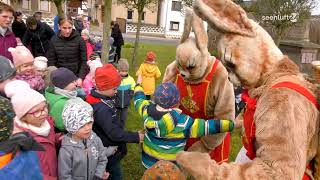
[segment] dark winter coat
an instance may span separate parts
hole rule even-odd
[[[117,48],[122,46],[123,44],[124,46],[124,42],[122,34],[120,28],[119,30],[119,26],[116,24],[114,28],[112,30],[111,37],[115,38],[114,39],[114,41],[113,46],[117,47]]]
[[[12,30],[16,37],[20,38],[22,40],[25,33],[27,29],[26,24],[22,21],[23,22],[14,21],[12,24]]]
[[[0,55],[5,57],[11,60],[12,62],[12,56],[10,52],[9,53],[8,48],[13,47],[15,48],[17,45],[16,38],[13,32],[12,32],[8,30],[5,35],[6,36],[2,36],[0,33]]]
[[[45,56],[49,48],[49,42],[51,38],[55,35],[54,31],[50,28],[50,26],[45,23],[41,22],[39,22],[38,21],[36,30],[27,29],[23,37],[22,42],[25,46],[27,46],[31,45],[32,50],[32,54],[36,57],[41,56]]]
[[[84,28],[83,21],[79,20],[74,20],[74,25],[76,30],[77,30],[80,35],[81,33]]]
[[[88,71],[88,68],[86,63],[87,61],[87,54],[86,45],[84,41],[80,35],[74,30],[73,31],[69,37],[64,37],[60,35],[60,30],[57,35],[53,36],[50,42],[50,47],[47,53],[48,62],[48,66],[64,67],[70,70],[76,74],[80,78],[84,79]]]
[[[98,93],[93,89],[91,91],[91,95],[87,95],[87,102],[93,106],[94,112],[94,120],[93,129],[95,133],[99,136],[103,143],[105,147],[114,146],[118,146],[117,152],[113,155],[109,157],[109,163],[111,164],[120,160],[125,156],[127,152],[126,143],[139,143],[139,134],[137,133],[129,132],[124,130],[124,123],[121,122],[118,117],[116,108],[114,98],[107,97],[102,95]]]

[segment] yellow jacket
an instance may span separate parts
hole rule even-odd
[[[142,63],[139,68],[137,72],[136,71],[136,76],[142,75],[142,86],[146,95],[151,95],[154,93],[155,89],[155,80],[161,77],[161,73],[157,65],[156,64]]]

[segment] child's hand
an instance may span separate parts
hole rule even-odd
[[[142,76],[141,73],[138,77],[137,82],[137,84],[141,84],[142,82]]]
[[[144,130],[140,130],[139,132],[138,130],[139,135],[140,143],[143,143],[144,137]]]
[[[82,87],[82,79],[80,78],[76,80],[76,83],[78,87]]]
[[[105,171],[102,178],[103,180],[107,180],[109,178],[110,174],[110,173]]]

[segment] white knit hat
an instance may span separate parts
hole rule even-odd
[[[36,70],[38,70],[43,71],[47,69],[47,63],[48,59],[47,58],[43,56],[38,56],[40,57],[36,57],[34,60],[34,63],[33,64]]]
[[[89,66],[90,70],[90,75],[94,76],[95,72],[98,67],[102,67],[103,65],[101,62],[100,58],[96,58],[95,60],[91,60],[87,61],[87,65]]]
[[[30,88],[29,84],[24,81],[19,80],[16,80],[12,81],[7,84],[6,85],[4,89],[5,93],[10,99],[17,117],[20,119],[21,118],[31,109],[42,102],[45,102],[46,100],[44,96],[38,92]]]
[[[89,122],[93,122],[93,109],[90,104],[84,101],[80,98],[72,98],[67,101],[65,105],[62,113],[62,117],[65,127],[68,132],[72,134],[76,133],[79,129]]]

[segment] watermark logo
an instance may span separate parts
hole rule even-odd
[[[289,15],[278,15],[280,14],[276,15],[263,15],[262,18],[263,21],[286,21],[297,22],[298,18],[298,13],[292,13]]]

